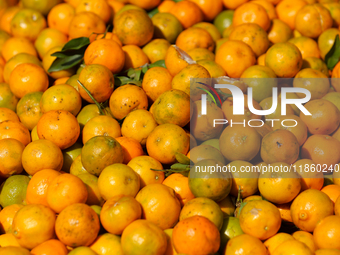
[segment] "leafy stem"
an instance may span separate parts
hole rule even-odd
[[[100,114],[101,115],[105,115],[105,114],[101,105],[102,104],[99,104],[97,100],[96,100],[88,89],[78,80],[77,81],[78,83],[85,91],[94,102],[97,106],[99,110]]]

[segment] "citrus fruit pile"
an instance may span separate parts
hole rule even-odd
[[[340,4],[337,0],[65,0],[0,0],[0,255],[213,255],[340,255],[340,38]],[[234,89],[216,88],[220,84],[231,84]],[[285,104],[287,98],[300,104]],[[224,125],[215,125],[216,120],[223,121]],[[234,91],[239,91],[242,95],[237,98]],[[234,110],[243,110],[243,114],[237,114]],[[243,101],[242,109],[235,108]],[[310,98],[305,100],[307,90]]]

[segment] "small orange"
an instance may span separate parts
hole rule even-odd
[[[340,249],[340,246],[338,240],[340,233],[340,228],[339,230],[340,222],[340,216],[335,215],[331,215],[322,219],[319,222],[316,226],[313,233],[314,239],[315,242],[318,248],[323,249]]]
[[[151,157],[146,155],[141,155],[143,156],[138,156],[132,159],[128,162],[127,166],[131,167],[139,176],[140,180],[140,187],[142,188],[147,185],[155,183],[162,183],[164,179],[164,172],[160,171],[155,171],[151,169],[163,170],[163,167],[161,163],[157,160]]]
[[[281,0],[276,7],[276,11],[279,19],[284,22],[293,30],[295,29],[295,17],[297,13],[301,8],[307,4],[307,2],[303,0]]]
[[[19,174],[23,171],[23,167],[21,161],[22,155],[25,147],[20,141],[13,138],[6,138],[0,140],[0,158],[3,163],[0,166],[0,176],[6,178],[14,174]]]
[[[87,173],[82,173],[78,175],[77,175],[83,182],[85,185],[87,189],[88,196],[87,197],[86,204],[91,205],[96,205],[101,206],[104,202],[104,201],[100,194],[98,184],[98,177],[94,175]]]
[[[163,39],[155,39],[151,41],[142,48],[143,52],[146,54],[151,63],[155,63],[157,61],[166,59],[165,58],[165,56],[168,49],[171,45],[167,40]]]
[[[264,244],[267,247],[269,254],[273,254],[274,251],[279,245],[288,240],[294,240],[294,238],[289,234],[285,233],[281,232],[283,233],[278,233],[265,241]]]
[[[12,232],[16,238],[20,246],[24,247],[28,249],[32,249],[38,245],[48,240],[53,238],[54,234],[54,227],[56,219],[56,214],[49,208],[43,205],[36,204],[32,205],[27,205],[20,209],[15,215],[13,219]]]
[[[123,69],[125,61],[125,56],[123,51],[120,45],[114,40],[105,38],[106,39],[98,39],[92,42],[87,48],[84,55],[84,61],[86,65],[95,64],[100,64],[105,66],[113,73],[119,73]]]
[[[142,87],[151,102],[155,101],[160,95],[166,91],[170,90],[172,88],[171,85],[172,77],[168,70],[166,68],[162,67],[151,67],[145,74],[143,78]]]
[[[294,164],[294,170],[298,172],[301,177],[301,191],[303,191],[307,189],[315,189],[319,190],[323,187],[324,181],[323,173],[320,171],[316,171],[316,165],[312,160],[308,159],[299,159],[301,160],[297,160]]]
[[[294,44],[300,51],[303,59],[307,58],[308,57],[313,57],[320,58],[320,53],[317,42],[314,40],[310,38],[304,36],[300,36],[300,37],[293,38],[289,40],[289,42]]]
[[[75,116],[71,113],[67,111],[63,110],[52,110],[43,114],[43,115],[38,122],[37,127],[37,132],[40,139],[46,139],[51,141],[55,143],[61,150],[68,148],[74,144],[77,140],[79,136],[80,132],[80,127],[78,122]]]
[[[283,21],[279,19],[273,19],[272,22],[270,29],[268,31],[268,38],[270,42],[274,44],[277,43],[286,42],[293,36],[292,31],[288,24],[287,24]]]
[[[141,144],[137,140],[133,138],[123,137],[117,137],[116,139],[120,144],[122,147],[124,155],[124,159],[123,162],[124,164],[128,164],[130,160],[131,160],[136,157],[144,155],[144,152]]]
[[[321,191],[328,195],[331,200],[332,200],[334,204],[335,203],[337,199],[340,195],[340,186],[335,184],[332,184],[328,185],[322,188]]]
[[[190,64],[192,64],[196,63],[187,53],[175,45],[173,45],[168,48],[167,53],[165,59],[165,63],[166,67],[171,75],[174,76],[180,72],[183,69]]]
[[[44,28],[38,35],[36,39],[34,44],[36,48],[41,59],[43,59],[44,55],[51,49],[57,46],[63,46],[68,40],[67,36],[59,30],[51,28]]]
[[[55,225],[55,231],[58,238],[61,242],[68,246],[74,247],[83,246],[87,246],[91,244],[96,238],[99,232],[100,228],[100,224],[98,216],[94,210],[89,206],[85,204],[81,203],[78,203],[67,206],[58,216]],[[74,224],[75,221],[78,224]]]
[[[149,63],[150,62],[147,55],[144,52],[139,46],[133,45],[126,45],[122,47],[122,51],[124,52],[125,58],[124,56],[125,61],[123,70],[127,70],[131,68],[137,68]]]
[[[110,254],[110,253],[118,255],[123,255],[123,251],[121,245],[121,240],[120,236],[115,235],[108,233],[104,233],[106,234],[99,235],[95,241],[91,244],[90,248],[94,251],[99,254],[102,252],[102,254]]]
[[[195,48],[190,50],[189,49],[188,53],[193,60],[197,62],[201,60],[207,60],[214,61],[215,57],[214,53],[205,48]]]
[[[31,250],[31,254],[34,255],[67,255],[68,251],[66,247],[61,241],[55,239],[51,239],[42,243]]]
[[[201,60],[197,61],[197,63],[205,68],[209,72],[211,77],[213,78],[217,78],[222,76],[226,76],[226,72],[224,70],[221,65],[217,64],[215,61],[207,60]]]
[[[22,124],[21,123],[16,121],[7,120],[5,121],[0,122],[0,139],[11,138],[17,139],[19,141],[25,146],[29,144],[31,142],[31,138],[29,130]]]
[[[7,61],[14,56],[20,53],[26,53],[34,56],[37,57],[37,53],[32,42],[25,38],[19,37],[11,37],[4,43],[2,48],[1,53],[6,62]]]
[[[311,233],[304,231],[297,231],[292,234],[292,237],[298,241],[299,241],[303,243],[313,252],[314,252],[318,249]]]
[[[3,13],[1,16],[0,21],[0,27],[1,29],[9,34],[11,34],[11,21],[15,15],[20,9],[21,11],[21,7],[17,6],[11,6],[13,7],[8,7]]]
[[[213,254],[218,251],[220,244],[220,235],[218,229],[211,221],[204,217],[196,215],[188,218],[179,222],[174,228],[172,236],[172,240],[176,251],[180,253],[193,254]]]
[[[56,5],[55,5],[50,11],[47,16],[47,19],[48,27],[56,29],[62,32],[67,35],[68,35],[69,29],[69,25],[71,21],[75,14],[75,8],[71,5],[67,3],[61,3]]]
[[[87,171],[82,164],[81,159],[81,154],[77,156],[72,163],[70,167],[70,173],[76,176],[77,176],[84,173],[88,173]]]
[[[21,98],[28,93],[40,91],[43,92],[47,89],[49,84],[48,77],[43,68],[35,64],[31,63],[23,63],[14,68],[14,69],[11,73],[9,83],[10,87],[12,91],[16,97]]]
[[[5,247],[11,246],[14,247],[21,247],[18,242],[14,235],[11,233],[7,233],[9,234],[2,234],[0,237],[0,244],[2,248]]]
[[[83,85],[99,103],[103,102],[110,98],[112,92],[114,88],[114,78],[112,73],[106,66],[99,64],[91,64],[85,66],[81,71],[79,75],[79,80]],[[90,103],[95,103],[79,83],[78,88],[79,93],[83,99]]]
[[[11,246],[7,247],[4,247],[0,249],[0,254],[3,255],[31,255],[30,251],[27,249],[20,247],[16,247]]]
[[[200,1],[202,0],[189,0],[197,4],[198,6],[201,10],[203,14],[204,20],[208,21],[212,21],[223,9],[223,5],[222,0],[219,0],[212,2],[208,0]]]
[[[340,11],[340,7],[339,3],[335,2],[331,2],[327,3],[324,3],[323,6],[328,9],[330,13],[333,20],[333,25],[334,27],[338,27],[340,24],[340,15],[339,17]]]
[[[63,174],[59,175],[52,180],[51,181],[47,189],[47,195],[46,199],[49,206],[52,209],[57,213],[59,213],[63,210],[70,205],[78,203],[85,203],[88,197],[88,193],[85,185],[79,177],[66,173]]]
[[[230,255],[237,254],[237,253],[240,249],[245,252],[250,254],[256,253],[256,254],[260,255],[264,255],[268,254],[268,252],[265,245],[257,238],[251,235],[246,234],[243,234],[236,236],[229,240],[225,249],[224,255]]]
[[[3,208],[0,213],[0,228],[1,234],[5,234],[12,233],[12,225],[13,219],[15,215],[24,205],[20,204],[11,204],[13,205],[9,205]]]
[[[16,110],[22,124],[23,124],[30,130],[32,130],[37,124],[39,120],[43,113],[42,113],[40,105],[40,101],[42,97],[43,93],[43,92],[38,91],[36,92],[32,92],[25,95],[20,99],[17,105],[17,109]]]
[[[211,36],[205,29],[197,27],[190,27],[179,34],[176,41],[176,45],[181,49],[187,52],[192,49],[197,48],[205,48],[211,51],[213,51],[215,46],[214,40]]]
[[[92,12],[96,14],[103,19],[103,20],[106,24],[111,18],[112,14],[112,10],[109,4],[104,0],[81,0],[75,9],[76,15],[77,13],[86,12]]]
[[[272,254],[273,255],[277,255],[281,254],[286,255],[293,253],[297,253],[303,255],[310,255],[314,254],[309,248],[308,246],[301,242],[294,239],[295,240],[288,240],[284,242],[277,247]]]
[[[199,6],[195,3],[194,2],[185,0],[186,1],[181,1],[176,3],[169,11],[172,14],[179,20],[182,25],[184,29],[186,29],[190,27],[199,22],[203,21],[204,16]]]
[[[136,200],[136,199],[130,196],[116,196],[107,200],[104,204],[100,213],[100,219],[103,226],[109,233],[117,235],[121,235],[126,227],[134,221],[140,219],[142,214],[142,209],[140,204]]]
[[[154,38],[160,38],[165,39],[170,43],[175,43],[176,39],[178,36],[183,30],[183,28],[180,21],[172,14],[167,11],[168,12],[163,12],[160,10],[161,6],[159,6],[158,9],[160,12],[156,14],[151,18],[154,26]],[[170,1],[163,1],[164,5],[166,3],[173,3]]]
[[[322,59],[325,59],[326,54],[329,52],[333,45],[336,37],[338,35],[340,35],[340,30],[337,28],[328,28],[320,34],[317,41],[320,52]]]

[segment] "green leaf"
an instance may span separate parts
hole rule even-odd
[[[165,61],[166,60],[159,60],[153,63],[148,66],[150,68],[148,69],[155,67],[162,67],[166,68]]]
[[[70,50],[74,50],[81,49],[81,48],[90,44],[90,41],[88,37],[81,37],[73,39],[66,43],[62,49],[62,51]]]
[[[170,166],[171,170],[179,170],[183,171],[183,170],[185,171],[190,170],[190,165],[180,163],[176,163]]]
[[[215,104],[216,106],[217,104],[217,103],[214,97],[210,92],[210,91],[207,90],[203,88],[199,87],[197,87],[197,88],[202,90],[206,92],[211,98]]]
[[[339,62],[340,58],[340,44],[339,35],[336,36],[336,37],[333,45],[329,52],[326,54],[325,58],[325,62],[329,70],[333,70],[336,64]]]
[[[81,63],[83,59],[83,54],[78,54],[64,58],[59,58],[55,59],[51,66],[48,70],[48,72],[51,72],[63,70],[71,68]]]

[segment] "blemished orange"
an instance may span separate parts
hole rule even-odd
[[[155,255],[162,255],[165,253],[167,246],[167,240],[166,235],[162,229],[157,226],[153,223],[147,220],[140,219],[133,222],[128,226],[127,226],[122,234],[121,239],[121,243],[123,254],[146,254],[149,252]],[[138,238],[139,242],[135,242],[136,238]]]
[[[204,29],[199,27],[190,27],[179,34],[176,41],[176,45],[181,49],[187,52],[190,50],[197,48],[205,48],[211,51],[213,51],[215,46],[214,40],[213,39],[209,33]]]
[[[146,155],[141,155],[143,156],[138,156],[132,159],[128,162],[127,166],[131,167],[139,176],[140,180],[140,188],[142,188],[147,185],[155,183],[162,183],[165,177],[164,176],[164,172],[160,171],[155,171],[151,169],[162,170],[163,170],[163,167],[161,163],[157,160],[151,157]]]
[[[10,75],[9,84],[12,91],[16,97],[21,98],[28,93],[40,91],[43,92],[47,89],[49,84],[48,77],[43,68],[35,64],[31,63],[23,63],[14,68]]]
[[[86,12],[92,12],[96,14],[103,19],[103,20],[106,24],[111,18],[112,14],[112,10],[106,0],[81,0],[75,9],[76,14],[77,13]]]
[[[57,236],[59,240],[67,246],[75,247],[82,246],[87,246],[91,244],[96,238],[99,232],[100,228],[100,224],[98,216],[94,210],[89,206],[83,203],[77,203],[67,206],[58,216],[55,225],[55,231]],[[74,224],[74,222],[78,222],[78,224]]]
[[[21,246],[28,249],[32,249],[38,245],[48,240],[53,238],[54,234],[54,227],[56,219],[56,214],[49,208],[43,205],[35,204],[27,205],[20,209],[15,215],[13,219],[12,232]]]
[[[336,240],[339,240],[340,232],[340,216],[336,215],[332,215],[322,219],[316,226],[313,233],[314,239],[315,242],[318,248],[323,249],[338,249],[339,251],[340,247],[339,242]]]
[[[154,25],[154,38],[159,38],[167,40],[169,43],[173,44],[176,40],[177,36],[183,31],[183,28],[179,20],[172,14],[168,12],[161,12],[159,8],[160,12],[156,14],[152,17],[152,21]],[[170,1],[164,1],[164,3],[168,2]]]
[[[116,16],[114,20],[114,32],[118,37],[121,42],[125,45],[131,45],[142,46],[148,43],[153,37],[154,27],[151,19],[144,10],[131,9],[123,12]]]
[[[182,2],[178,2],[168,11],[172,14],[179,20],[182,25],[184,29],[186,29],[190,27],[199,22],[203,21],[204,16],[200,8],[196,3],[189,1],[180,1]]]
[[[324,193],[318,190],[314,189],[307,189],[299,194],[294,200],[291,205],[291,214],[293,222],[299,229],[309,232],[312,232],[315,228],[318,222],[324,218],[328,216],[333,214],[333,203],[329,197]]]
[[[123,70],[127,70],[131,68],[137,68],[149,63],[150,62],[147,55],[144,52],[139,46],[133,45],[126,45],[122,47],[122,52],[123,50],[125,58],[124,56],[125,61]]]
[[[166,68],[162,67],[153,67],[148,70],[145,74],[143,78],[142,87],[148,97],[149,100],[153,102],[154,101],[163,93],[171,89],[171,85],[172,77],[170,73]]]
[[[333,203],[335,203],[337,199],[340,195],[340,186],[335,184],[331,184],[329,185],[328,185],[322,188],[321,191],[328,195],[330,199],[331,199]]]
[[[218,251],[220,244],[220,235],[217,227],[209,220],[203,216],[196,215],[181,221],[174,227],[172,237],[173,244],[177,253],[196,254],[213,254]]]
[[[60,241],[56,239],[51,239],[42,243],[31,250],[31,254],[36,255],[67,255],[68,251],[65,245]]]
[[[27,204],[41,204],[47,206],[49,206],[47,202],[47,190],[52,180],[54,179],[62,173],[52,169],[43,169],[35,174],[31,179],[28,185],[26,193],[26,200]]]
[[[1,234],[12,233],[12,227],[13,219],[18,210],[25,206],[21,204],[11,204],[13,205],[9,205],[2,209],[0,213],[0,228]]]
[[[89,139],[90,139],[95,136],[101,135],[108,136],[115,138],[120,137],[121,135],[121,130],[118,121],[111,117],[106,115],[101,115],[92,118],[86,123],[82,131],[82,140],[84,145]]]
[[[57,213],[59,213],[67,207],[67,206],[78,203],[85,203],[88,197],[88,193],[85,185],[82,180],[78,177],[67,173],[59,175],[52,180],[51,181],[47,189],[47,194],[46,198],[49,206],[52,209]]]
[[[63,110],[52,110],[43,114],[43,115],[38,122],[37,127],[37,132],[40,139],[46,139],[52,141],[62,150],[71,147],[77,140],[80,134],[80,127],[78,122],[75,116],[71,113],[67,111]]]
[[[320,51],[318,45],[316,41],[310,38],[302,36],[294,38],[293,38],[289,40],[289,42],[295,44],[293,45],[297,46],[301,53],[303,59],[307,58],[308,57],[313,57],[320,58]]]
[[[270,42],[275,44],[276,43],[285,42],[289,40],[293,35],[291,28],[283,21],[279,19],[273,19],[272,22],[272,24],[269,30],[268,31],[268,38]]]
[[[106,29],[106,27],[105,23],[101,17],[100,17],[96,14],[92,12],[82,12],[75,14],[75,15],[71,20],[69,26],[68,32],[69,36],[69,39],[72,39],[80,37],[89,37],[91,41],[95,40],[96,36],[96,35],[92,33],[104,33]]]
[[[86,65],[93,64],[100,64],[105,66],[113,73],[119,73],[123,69],[125,61],[125,55],[120,45],[115,41],[111,39],[103,38],[105,39],[98,39],[92,42],[87,48],[84,55],[84,61]]]
[[[111,94],[114,89],[114,78],[112,72],[106,66],[99,64],[91,64],[85,66],[81,71],[78,79],[81,84],[89,91],[95,100],[100,103],[105,101],[110,98]],[[79,83],[78,88],[79,93],[83,99],[90,103],[95,103]]]
[[[117,137],[116,139],[120,144],[122,146],[124,157],[123,163],[126,164],[128,164],[130,160],[131,160],[136,157],[144,155],[144,153],[142,145],[136,139],[132,138],[125,137],[121,136],[123,137]]]
[[[52,169],[60,171],[63,164],[63,155],[61,149],[55,144],[51,141],[43,139],[39,139],[39,140],[29,143],[25,148],[22,155],[22,163],[25,170],[28,174],[33,175],[41,170],[46,169]]]
[[[180,202],[182,207],[183,206],[189,201],[195,198],[190,189],[188,183],[188,177],[185,176],[179,173],[173,173],[165,179],[162,183],[163,184],[172,188],[175,192],[176,196]]]
[[[217,51],[216,54],[215,60],[217,64],[221,65],[229,77],[234,78],[239,78],[246,69],[256,63],[256,58],[255,54],[251,48],[247,44],[242,41],[235,41],[231,40],[222,44]]]
[[[112,234],[121,235],[126,227],[131,223],[136,220],[140,219],[142,215],[142,210],[141,206],[136,199],[130,196],[116,196],[107,200],[104,204],[100,213],[100,217],[101,223],[105,229],[107,231]]]
[[[128,84],[119,87],[113,91],[110,97],[109,104],[110,109],[112,113],[113,117],[119,120],[125,117],[131,112],[138,109],[147,109],[148,105],[148,101],[147,96],[143,89],[135,85]]]
[[[14,174],[20,174],[23,170],[23,168],[21,160],[23,152],[25,147],[20,141],[13,138],[6,138],[0,140],[0,158],[3,163],[0,166],[0,176],[4,178],[8,178],[10,176]]]
[[[47,16],[47,19],[48,27],[56,29],[62,32],[67,35],[68,35],[69,29],[69,25],[71,21],[75,14],[75,8],[71,5],[67,3],[61,3],[59,4],[54,6],[50,11]]]
[[[5,121],[0,122],[0,139],[11,138],[17,139],[19,141],[25,146],[29,144],[31,142],[31,138],[29,130],[22,124],[21,123],[16,121],[7,120]]]

